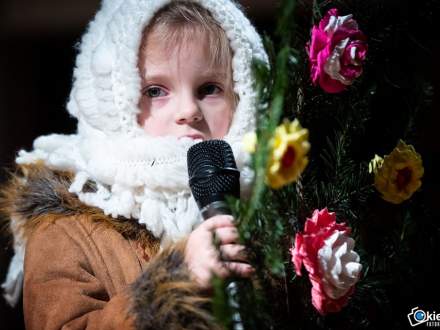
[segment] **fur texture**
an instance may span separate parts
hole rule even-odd
[[[156,254],[159,249],[159,241],[143,226],[134,221],[120,217],[116,219],[105,215],[101,209],[88,206],[80,201],[76,196],[68,191],[73,177],[71,173],[63,171],[52,171],[42,164],[24,165],[18,167],[14,173],[10,173],[10,178],[8,182],[0,191],[0,213],[6,221],[3,225],[3,229],[18,232],[26,241],[36,226],[43,222],[53,222],[62,217],[71,216],[80,214],[87,215],[92,219],[116,230],[128,239],[132,239],[140,242],[150,256]],[[85,188],[90,191],[95,190],[94,184],[88,183]],[[12,227],[9,222],[13,220],[15,222]]]
[[[206,310],[209,305],[210,299],[203,296],[194,281],[190,279],[189,272],[184,262],[184,252],[185,242],[182,242],[170,248],[166,249],[160,253],[160,257],[152,260],[147,269],[139,279],[132,285],[133,297],[133,302],[132,311],[137,316],[136,323],[136,328],[144,330],[173,329],[195,329],[199,330],[212,329],[221,329],[214,321],[213,316]]]

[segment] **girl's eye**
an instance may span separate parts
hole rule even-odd
[[[200,97],[202,97],[210,95],[218,94],[223,91],[222,90],[221,88],[214,84],[207,84],[200,87],[198,92]]]
[[[153,98],[162,97],[167,95],[166,90],[165,92],[162,88],[155,86],[154,86],[147,88],[147,89],[145,93],[148,97]]]

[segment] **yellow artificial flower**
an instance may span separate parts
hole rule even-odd
[[[276,128],[275,133],[271,141],[271,153],[269,157],[269,161],[267,171],[267,181],[270,187],[274,189],[277,189],[292,182],[296,181],[305,168],[308,162],[307,154],[310,148],[310,145],[308,141],[308,130],[303,128],[302,127],[297,119],[292,122],[286,121],[281,125]]]
[[[396,148],[388,155],[384,157],[382,165],[375,170],[375,188],[382,194],[382,198],[387,201],[394,204],[399,204],[411,197],[413,193],[421,187],[421,179],[424,173],[424,170],[421,156],[417,153],[412,145],[407,145],[404,141],[400,140]]]

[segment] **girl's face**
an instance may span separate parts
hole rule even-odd
[[[205,140],[210,139],[222,139],[227,133],[231,123],[234,107],[234,97],[228,92],[229,84],[226,68],[211,65],[208,49],[208,43],[201,38],[194,37],[171,50],[166,47],[165,43],[156,36],[154,30],[148,34],[143,54],[141,54],[139,64],[142,81],[142,96],[139,104],[141,112],[138,118],[139,123],[150,136],[174,136],[179,138],[186,137]]]

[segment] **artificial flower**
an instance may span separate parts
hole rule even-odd
[[[375,187],[381,194],[383,199],[394,204],[399,204],[408,199],[421,187],[421,179],[424,173],[424,170],[421,156],[417,153],[412,145],[407,145],[404,141],[400,140],[397,146],[390,154],[385,156],[381,165],[375,171]]]
[[[311,293],[313,305],[322,316],[328,313],[340,311],[347,303],[354,290],[355,285],[359,279],[362,268],[359,256],[353,249],[356,242],[350,237],[351,230],[343,223],[336,223],[336,217],[335,213],[330,213],[326,208],[322,210],[315,210],[311,218],[307,218],[303,233],[298,233],[295,238],[295,246],[290,250],[295,270],[300,277],[302,264],[308,272],[312,287]]]
[[[276,128],[274,135],[271,140],[271,150],[268,163],[267,174],[267,182],[272,189],[277,189],[292,182],[296,181],[305,168],[308,163],[307,154],[310,148],[308,140],[308,130],[303,128],[297,119],[292,122],[286,121]]]
[[[334,8],[329,10],[320,22],[318,26],[313,26],[311,41],[307,46],[308,53],[310,62],[311,76],[312,83],[315,85],[319,84],[323,90],[329,93],[338,93],[346,89],[357,78],[362,74],[363,68],[363,63],[366,57],[368,47],[366,41],[365,35],[359,30],[357,22],[352,17],[352,15],[342,16],[338,16],[338,10]]]

